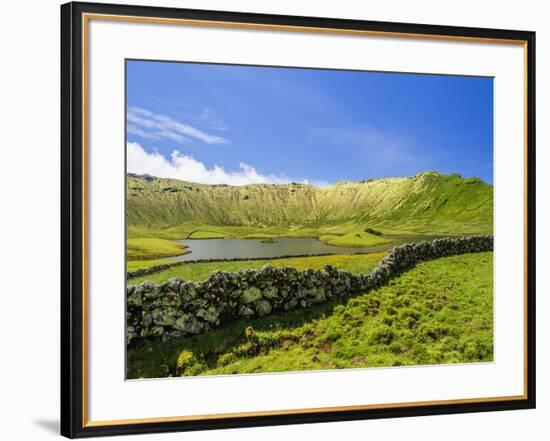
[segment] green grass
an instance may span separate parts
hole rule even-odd
[[[143,269],[163,264],[167,264],[174,263],[174,260],[162,259],[156,259],[152,260],[139,260],[127,261],[127,271],[134,271],[139,269]]]
[[[193,232],[186,238],[191,239],[205,239],[222,238],[224,237],[224,233],[222,232],[206,230],[197,230]]]
[[[206,375],[331,369],[491,361],[493,357],[493,252],[448,257],[422,263],[400,275],[385,286],[365,294],[313,307],[251,320],[242,320],[231,323],[223,328],[190,338],[177,339],[164,342],[144,342],[128,351],[128,378],[145,378],[178,375]]]
[[[329,245],[338,246],[343,246],[356,247],[377,245],[390,242],[391,241],[378,235],[368,233],[364,231],[357,230],[341,235],[327,234],[320,237],[321,240]]]
[[[136,260],[149,260],[186,253],[184,246],[169,240],[154,238],[129,238],[127,241],[127,258],[129,261]]]
[[[305,225],[276,226],[272,225],[212,225],[202,224],[191,220],[174,226],[167,225],[161,226],[142,226],[129,224],[127,233],[129,238],[156,237],[170,240],[187,239],[234,238],[259,239],[283,237],[294,238],[317,238],[325,234],[343,235],[358,228],[353,222],[344,223],[326,224],[321,223]]]
[[[267,235],[290,237],[319,237],[324,234],[346,234],[355,230],[364,231],[367,227],[381,232],[392,231],[402,234],[409,232],[416,234],[468,234],[491,233],[493,229],[493,187],[475,178],[465,179],[456,174],[446,175],[434,172],[424,172],[409,178],[394,178],[374,179],[358,182],[339,182],[325,188],[302,184],[259,184],[239,186],[197,184],[173,179],[155,179],[150,181],[135,177],[127,177],[127,220],[129,237],[155,237],[167,239],[181,239],[193,232],[193,237],[261,237]]]
[[[160,272],[130,279],[127,283],[132,285],[141,283],[147,279],[156,283],[161,283],[172,278],[180,278],[186,280],[198,282],[206,279],[212,272],[217,271],[235,272],[241,269],[258,269],[267,264],[277,267],[292,266],[300,270],[311,268],[314,269],[320,269],[326,264],[331,264],[340,269],[344,269],[358,274],[369,273],[375,268],[382,259],[385,253],[374,253],[370,254],[361,254],[299,257],[294,258],[274,259],[248,260],[223,262],[187,262],[179,266],[176,266]]]

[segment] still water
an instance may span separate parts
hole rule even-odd
[[[392,242],[368,247],[341,247],[331,246],[312,238],[276,238],[274,243],[266,243],[259,239],[191,239],[175,241],[188,247],[189,254],[174,256],[167,259],[190,261],[205,259],[235,259],[268,258],[287,256],[333,254],[369,253],[383,251],[401,243],[410,242],[416,242],[422,240],[431,240],[436,237],[416,236],[409,236],[405,237],[394,237]]]

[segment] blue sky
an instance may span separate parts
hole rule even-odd
[[[127,61],[127,129],[128,171],[182,179],[196,182],[238,185],[261,182],[306,182],[322,186],[339,181],[356,181],[371,178],[412,175],[428,170],[479,177],[492,184],[493,163],[493,79],[487,78],[303,69],[138,61]]]

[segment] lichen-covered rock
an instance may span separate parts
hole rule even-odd
[[[312,291],[312,299],[314,303],[320,303],[326,300],[326,296],[324,287],[320,287],[313,290]]]
[[[205,329],[205,325],[193,316],[189,314],[184,314],[175,320],[174,325],[173,323],[173,328],[184,333],[194,335],[201,333]]]
[[[152,299],[157,298],[162,296],[162,292],[157,285],[156,285],[152,282],[148,281],[144,281],[141,285],[141,290],[143,294],[143,298],[148,299]]]
[[[157,325],[166,326],[170,326],[174,324],[176,320],[177,312],[175,308],[171,307],[160,307],[152,310],[152,318],[153,322]]]
[[[255,287],[251,287],[251,288],[246,289],[243,293],[240,298],[242,303],[247,304],[248,304],[260,299],[262,295],[260,289],[259,289]]]
[[[149,327],[152,323],[153,322],[153,318],[151,313],[147,312],[148,313],[144,313],[142,317],[142,322],[145,327]]]
[[[165,330],[161,338],[162,342],[163,342],[176,338],[180,338],[186,336],[186,334],[180,331],[175,330],[167,331]]]
[[[180,297],[183,303],[188,302],[196,298],[197,294],[194,284],[189,282],[185,282],[180,285],[179,290]]]
[[[178,294],[178,293],[171,290],[170,290],[166,292],[165,292],[161,298],[159,303],[164,306],[168,306],[177,307],[181,306],[182,302],[181,298]]]
[[[242,305],[239,307],[238,314],[239,316],[244,317],[249,317],[254,315],[254,310],[248,306]]]
[[[267,315],[272,312],[272,307],[270,303],[268,301],[264,300],[260,299],[262,300],[257,300],[254,304],[254,308],[258,314],[259,316],[263,316]]]
[[[278,288],[274,286],[267,286],[262,292],[262,297],[268,299],[272,299],[277,298],[278,290]]]
[[[142,293],[140,289],[136,289],[136,287],[131,286],[127,291],[127,305],[130,307],[141,307],[142,305]]]
[[[209,322],[213,323],[217,321],[218,319],[218,315],[215,307],[211,306],[206,309],[200,309],[196,312],[196,316],[201,318]]]
[[[150,335],[154,337],[158,337],[162,336],[164,332],[164,328],[161,326],[153,326],[150,331]]]
[[[127,344],[130,344],[132,340],[138,336],[138,334],[135,327],[133,326],[127,326]]]

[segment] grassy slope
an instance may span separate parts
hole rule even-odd
[[[129,237],[161,237],[165,239],[190,237],[236,237],[303,236],[318,237],[324,234],[342,235],[371,227],[386,233],[434,233],[451,234],[492,232],[492,186],[477,179],[463,179],[457,175],[443,175],[431,171],[408,178],[391,178],[349,183],[338,183],[325,189],[303,184],[260,184],[237,187],[222,185],[204,185],[169,179],[144,179],[130,176],[127,181],[128,189],[127,217]]]
[[[309,308],[252,320],[234,322],[225,327],[192,338],[172,340],[164,343],[147,343],[128,351],[128,378],[161,377],[175,374],[178,356],[181,362],[180,373],[187,375],[200,375],[343,368],[490,361],[493,356],[492,252],[448,257],[420,264],[391,281],[389,285],[366,294]],[[254,329],[254,335],[247,339],[243,331],[248,325]]]
[[[389,240],[377,235],[372,234],[362,231],[353,231],[344,235],[326,234],[320,237],[320,240],[330,245],[337,246],[358,246],[356,247],[365,246],[376,245],[390,242]]]
[[[385,253],[372,253],[374,254],[354,255],[343,255],[317,256],[277,259],[232,261],[230,262],[190,262],[156,273],[140,277],[129,279],[128,284],[138,284],[146,280],[152,281],[156,283],[161,283],[172,278],[179,278],[197,282],[205,280],[215,270],[233,272],[242,269],[258,269],[267,264],[277,267],[292,266],[300,270],[311,268],[314,269],[319,269],[326,264],[331,264],[340,269],[344,269],[359,274],[370,273],[374,268],[384,257]]]
[[[134,271],[139,269],[143,269],[163,264],[173,264],[175,260],[163,259],[154,259],[152,260],[139,260],[127,261],[127,271]]]
[[[154,238],[129,238],[127,241],[127,260],[149,260],[158,258],[186,253],[185,246],[181,245],[169,240]]]

